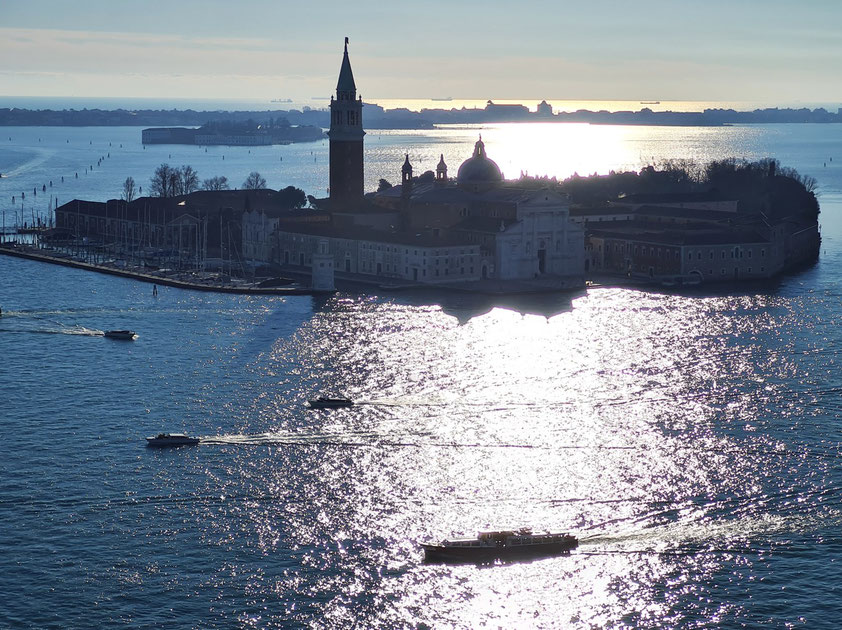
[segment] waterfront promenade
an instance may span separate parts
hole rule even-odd
[[[17,243],[0,243],[0,254],[100,273],[118,276],[159,285],[198,291],[247,295],[308,295],[325,294],[334,292],[300,286],[262,287],[235,283],[225,284],[204,280],[192,272],[180,272],[166,275],[153,273],[136,269],[115,267],[110,265],[93,264],[31,246]]]

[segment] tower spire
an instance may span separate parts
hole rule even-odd
[[[349,38],[345,37],[343,57],[335,95],[330,101],[331,123],[328,134],[330,141],[330,199],[333,204],[355,205],[362,201],[364,180],[363,173],[363,138],[365,134],[362,123],[362,99],[357,97],[355,84],[348,53]]]
[[[343,58],[337,85],[337,100],[356,100],[356,88],[352,70],[348,54],[348,48],[349,38],[345,36],[345,42]]]

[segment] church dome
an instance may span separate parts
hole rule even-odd
[[[502,181],[502,174],[499,168],[495,162],[487,157],[481,136],[475,146],[473,156],[462,163],[458,170],[457,177],[458,184],[489,183]]]

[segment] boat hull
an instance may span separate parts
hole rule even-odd
[[[195,445],[199,443],[199,438],[187,437],[168,437],[164,438],[158,437],[147,437],[147,447],[163,448],[168,447],[173,447]]]
[[[311,400],[307,402],[311,409],[332,409],[352,407],[354,405],[353,401],[347,400]]]
[[[106,331],[104,334],[104,337],[112,339],[123,340],[133,340],[137,336],[135,332],[126,330],[114,330],[110,331]]]
[[[574,536],[560,541],[522,545],[459,547],[435,544],[422,544],[425,555],[425,561],[431,563],[479,563],[510,559],[514,560],[545,557],[565,554],[578,547],[578,541]]]

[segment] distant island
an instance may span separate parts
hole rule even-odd
[[[717,126],[735,124],[808,123],[842,123],[842,107],[834,113],[822,108],[770,108],[741,111],[730,109],[706,109],[700,112],[654,111],[647,106],[635,111],[598,111],[554,112],[551,105],[544,100],[534,112],[524,105],[495,103],[489,100],[484,108],[423,109],[417,112],[404,108],[387,109],[375,104],[365,103],[364,117],[368,129],[424,129],[443,124],[485,124],[509,122],[569,122],[599,124],[667,126]],[[310,126],[325,129],[331,124],[329,110],[305,107],[301,110],[233,111],[155,110],[107,110],[95,109],[41,110],[0,108],[0,126],[133,126],[154,127],[248,124],[254,121],[284,120],[290,128]]]
[[[291,126],[286,118],[270,118],[268,122],[259,123],[252,120],[242,122],[223,120],[211,121],[197,128],[169,127],[147,128],[142,131],[142,144],[182,144],[201,145],[254,146],[315,141],[327,137],[321,127],[310,125]]]

